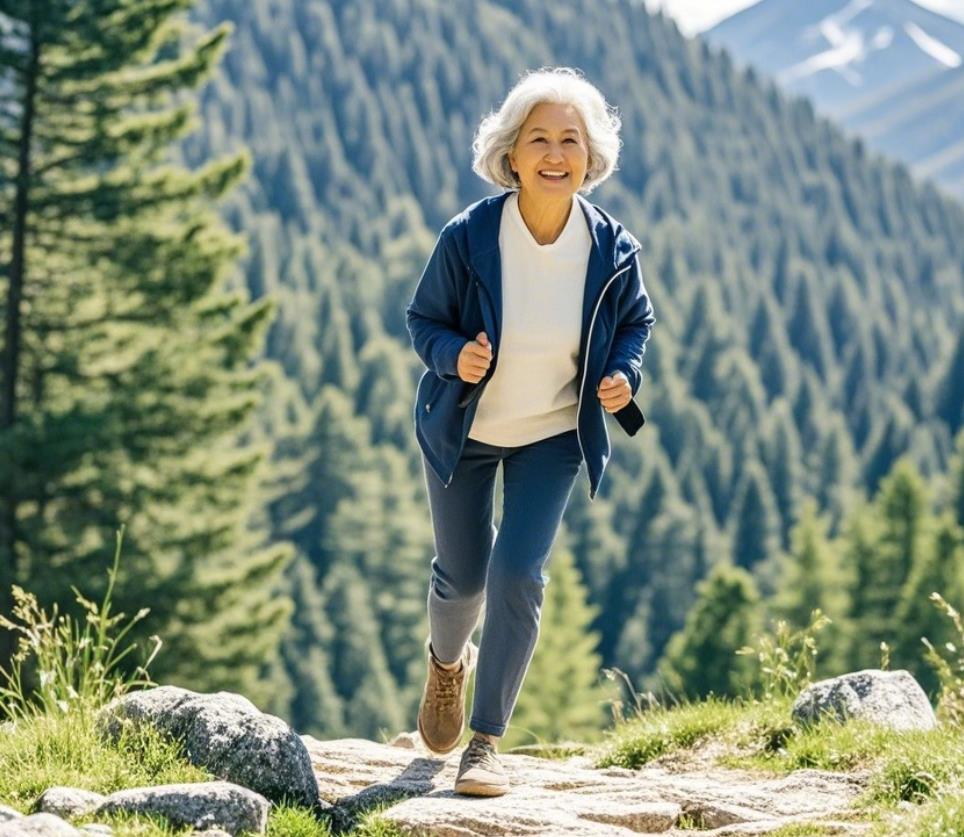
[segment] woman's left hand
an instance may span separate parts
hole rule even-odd
[[[621,409],[628,404],[632,397],[631,388],[628,380],[622,371],[618,371],[603,378],[597,389],[597,394],[603,407],[609,412],[613,413]]]

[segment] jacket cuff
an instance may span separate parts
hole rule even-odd
[[[610,364],[607,374],[610,374],[619,371],[623,372],[629,382],[631,390],[631,397],[635,397],[640,387],[642,379],[641,373],[628,363],[617,363]]]
[[[456,335],[444,343],[439,352],[436,367],[441,378],[448,380],[461,380],[458,374],[458,358],[463,347],[469,340],[462,335]]]

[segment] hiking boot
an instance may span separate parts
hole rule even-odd
[[[462,755],[454,789],[456,793],[478,796],[497,796],[505,794],[509,789],[509,782],[503,766],[497,756],[494,745],[483,737],[475,735],[470,741]]]
[[[418,713],[418,729],[422,739],[429,750],[442,755],[449,753],[457,746],[463,734],[465,717],[464,708],[468,677],[476,665],[478,649],[474,642],[468,641],[461,657],[461,665],[453,670],[447,670],[439,665],[428,638],[425,644],[428,661],[428,674]]]

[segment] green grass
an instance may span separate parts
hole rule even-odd
[[[770,837],[822,837],[839,833],[836,829],[815,823],[804,823],[800,824],[794,823],[782,827],[770,833]]]
[[[843,724],[830,717],[804,727],[792,723],[790,712],[800,670],[809,673],[786,651],[799,644],[799,654],[808,654],[810,633],[779,631],[775,641],[763,640],[756,651],[763,665],[765,699],[710,698],[668,707],[636,705],[636,713],[606,732],[601,742],[538,743],[517,751],[563,759],[577,752],[588,756],[596,767],[618,766],[635,769],[662,757],[685,756],[704,763],[780,775],[801,768],[870,772],[867,790],[844,816],[870,823],[873,837],[962,837],[964,833],[964,707],[954,695],[964,696],[964,684],[947,663],[942,676],[949,696],[944,723],[934,732],[897,732],[855,719]],[[112,674],[122,656],[117,647],[127,629],[114,636],[111,630],[118,617],[109,617],[110,585],[103,606],[78,598],[89,612],[83,630],[65,618],[49,618],[29,595],[15,587],[22,627],[0,617],[0,623],[23,634],[11,673],[0,670],[0,716],[13,719],[12,726],[0,726],[0,801],[27,815],[41,793],[52,785],[77,787],[107,795],[122,788],[209,781],[218,778],[188,762],[180,746],[148,725],[125,725],[118,741],[101,740],[94,725],[94,708],[135,687],[157,685],[145,678],[123,683]],[[271,804],[266,831],[273,837],[331,837],[333,828],[322,814],[296,805]],[[97,821],[111,825],[117,835],[176,835],[194,830],[191,826],[176,827],[160,816],[119,813],[72,818],[74,825]],[[401,837],[402,829],[383,816],[393,802],[385,799],[342,822],[343,833],[368,837]],[[774,833],[780,837],[807,837],[834,833],[821,823],[794,823]],[[40,687],[28,696],[23,689],[20,666],[32,656],[40,673]],[[679,822],[680,829],[699,830],[701,825],[689,816]],[[964,641],[964,629],[955,610],[952,615]],[[119,536],[111,584],[120,552]]]
[[[97,735],[93,722],[93,712],[76,707],[70,714],[51,717],[43,715],[17,719],[15,731],[0,732],[0,761],[5,767],[0,773],[0,800],[25,813],[44,790],[55,785],[78,787],[106,795],[118,789],[146,785],[207,781],[215,777],[182,759],[180,745],[162,738],[152,727],[128,727],[115,744],[108,743]]]
[[[751,735],[767,741],[784,734],[785,717],[789,717],[790,701],[751,702],[711,697],[701,702],[685,702],[675,707],[661,707],[650,710],[620,724],[607,734],[607,740],[594,749],[594,766],[599,767],[618,766],[635,769],[665,754],[693,749],[711,740],[732,741],[743,735]]]

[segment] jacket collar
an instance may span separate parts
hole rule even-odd
[[[623,225],[577,192],[574,196],[585,216],[589,229],[592,244],[588,262],[583,305],[583,332],[587,328],[595,300],[610,276],[640,248],[640,243]],[[463,212],[466,223],[468,253],[467,260],[489,293],[495,307],[497,325],[501,326],[502,308],[501,257],[499,245],[499,233],[504,202],[513,191],[507,190],[500,194],[484,198],[468,206]]]

